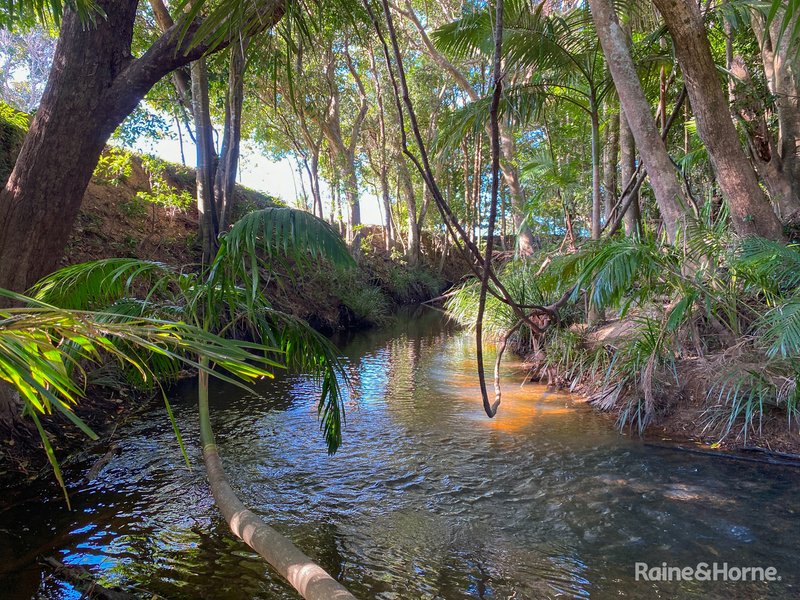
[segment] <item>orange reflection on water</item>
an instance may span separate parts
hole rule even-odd
[[[575,413],[577,409],[572,403],[569,394],[548,391],[545,385],[525,382],[525,372],[519,369],[510,370],[513,364],[506,365],[501,379],[502,399],[496,415],[490,419],[483,412],[481,395],[474,361],[464,360],[459,364],[459,368],[449,379],[448,386],[457,398],[470,404],[470,410],[480,415],[479,422],[486,427],[499,431],[516,432],[528,429],[540,423],[543,418],[561,417]],[[487,384],[490,400],[494,401],[494,378],[493,371],[487,369]]]

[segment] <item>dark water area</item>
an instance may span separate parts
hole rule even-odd
[[[453,330],[435,311],[417,311],[388,328],[339,340],[355,385],[348,400],[344,447],[328,457],[316,421],[314,386],[303,376],[287,376],[258,384],[260,397],[220,383],[212,391],[212,416],[223,460],[241,499],[363,598],[399,599],[678,598],[800,598],[800,565],[798,561],[800,472],[790,468],[722,460],[645,446],[637,438],[618,434],[610,421],[564,395],[524,381],[520,366],[508,362],[498,418],[490,420],[482,412],[474,367],[474,346],[470,336]],[[297,597],[255,554],[232,536],[215,508],[203,475],[195,408],[195,387],[187,383],[173,393],[172,402],[187,443],[193,469],[187,469],[165,414],[155,410],[122,426],[114,436],[122,450],[92,480],[71,486],[72,513],[54,491],[29,490],[26,497],[0,502],[0,598],[80,598],[80,594],[37,563],[40,554],[87,567],[102,584],[129,586],[167,598],[276,599]],[[700,562],[776,568],[780,582],[635,582],[635,562],[686,567]],[[69,468],[66,477],[78,483],[90,463]]]

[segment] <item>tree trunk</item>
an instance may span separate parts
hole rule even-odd
[[[14,168],[0,196],[0,287],[22,292],[58,265],[94,169],[107,140],[116,128],[135,108],[150,88],[165,75],[198,58],[209,49],[201,43],[189,51],[188,46],[197,27],[193,24],[182,39],[183,24],[178,24],[162,35],[141,57],[134,59],[130,52],[138,0],[98,0],[98,4],[107,16],[91,26],[85,25],[71,9],[65,12],[48,84]],[[268,28],[283,15],[283,2],[278,0],[261,3],[261,25]]]
[[[605,203],[605,222],[607,223],[614,220],[616,214],[615,209],[618,197],[617,184],[617,170],[619,154],[619,144],[620,126],[618,113],[607,109],[606,122],[607,120],[606,130],[607,134],[606,139],[606,144],[603,151],[603,191]]]
[[[517,169],[514,165],[516,150],[516,144],[512,132],[500,123],[501,162],[500,167],[506,184],[509,190],[512,210],[512,217],[516,229],[517,241],[517,251],[520,257],[530,257],[536,250],[532,232],[527,222],[526,201],[524,189],[521,183]]]
[[[625,116],[624,111],[620,110],[619,121],[620,169],[621,186],[625,188],[634,176],[636,169],[636,151],[634,138]],[[639,202],[639,193],[637,189],[635,197],[623,216],[626,237],[638,237],[641,232],[641,220]]]
[[[601,156],[600,147],[600,130],[599,117],[596,106],[594,102],[590,102],[591,122],[591,155],[592,177],[592,204],[591,227],[591,240],[599,240],[601,236],[602,226],[601,219],[602,211],[602,207],[600,167]]]
[[[707,148],[721,189],[727,198],[734,229],[741,235],[758,235],[770,239],[779,240],[784,238],[782,226],[760,187],[755,173],[740,144],[712,55],[709,41],[699,6],[692,0],[654,0],[673,39],[676,57],[680,65],[697,124],[697,131]]]
[[[345,186],[345,199],[348,207],[347,236],[348,243],[355,245],[358,241],[361,222],[359,197],[357,176],[354,161],[351,161],[348,157],[344,165],[346,173]]]
[[[15,388],[2,380],[0,383],[0,433],[6,432],[11,433],[15,427],[20,421],[23,406],[18,393]]]
[[[244,38],[231,45],[230,51],[230,62],[223,139],[214,188],[214,194],[219,216],[219,231],[226,231],[234,202],[235,181],[239,163],[244,92],[244,77],[246,66],[246,50],[249,44],[249,38]],[[316,199],[312,181],[312,196]]]
[[[730,91],[731,103],[735,107],[734,114],[743,126],[751,159],[758,173],[765,183],[780,218],[784,220],[790,220],[800,212],[800,202],[793,186],[792,175],[786,167],[767,123],[765,107],[753,85],[747,65],[741,57],[731,55],[728,69],[731,74]]]
[[[515,164],[515,143],[512,131],[501,120],[500,124],[501,158],[500,167],[511,197],[512,217],[517,230],[518,253],[522,256],[529,256],[536,250],[532,234],[526,220],[526,203],[524,191]],[[461,72],[442,54],[436,49],[415,12],[410,0],[405,1],[405,10],[395,9],[411,21],[419,34],[424,47],[428,54],[434,62],[451,75],[456,83],[473,103],[481,99],[478,93]]]
[[[200,424],[200,435],[207,478],[215,502],[233,533],[266,560],[306,600],[355,600],[352,594],[298,548],[288,539],[269,526],[241,502],[231,487],[223,467],[211,426],[209,404],[208,374],[201,371],[198,376],[198,408]],[[207,368],[209,363],[207,358],[201,357],[201,364]]]
[[[483,166],[483,136],[478,136],[474,145],[474,158],[472,167],[471,186],[472,184],[471,198],[472,204],[470,208],[471,219],[470,222],[472,238],[477,245],[480,245],[482,221],[481,210],[482,192],[481,194]]]
[[[213,127],[211,122],[210,113],[207,64],[202,58],[191,64],[192,102],[196,141],[196,183],[197,205],[199,216],[199,232],[202,245],[203,264],[209,265],[213,260],[218,248],[219,221],[214,193],[217,165],[217,155],[214,148],[213,137]]]
[[[355,235],[361,225],[358,184],[355,162],[355,151],[360,135],[360,130],[366,115],[368,107],[362,82],[352,62],[349,52],[345,51],[346,62],[359,90],[360,107],[351,131],[349,143],[345,144],[341,126],[340,97],[336,75],[336,58],[331,47],[326,48],[326,64],[325,75],[331,96],[327,112],[319,123],[334,155],[345,175],[344,185],[345,199],[348,205],[348,220],[346,226],[346,239],[353,249],[357,250],[360,236]]]
[[[659,132],[649,104],[643,92],[639,78],[628,47],[625,34],[620,26],[610,0],[590,0],[590,5],[597,32],[623,109],[647,170],[669,241],[674,242],[677,233],[684,221],[688,204],[684,197],[678,175]]]
[[[784,10],[778,11],[768,30],[763,16],[758,10],[752,12],[752,26],[761,50],[762,61],[769,91],[775,98],[778,120],[778,149],[786,171],[790,176],[795,195],[800,196],[800,57],[797,53],[796,44],[790,43],[789,34],[800,15],[800,11],[793,17],[786,35],[780,43],[780,25],[784,15]]]
[[[405,162],[406,158],[402,155],[398,157],[398,173],[406,205],[407,211],[408,243],[407,248],[407,258],[409,265],[414,266],[419,263],[421,253],[419,225],[417,219],[417,206],[415,192],[408,168]]]
[[[380,167],[380,178],[381,194],[384,212],[384,230],[385,248],[387,252],[391,252],[394,246],[394,237],[392,215],[392,209],[389,189],[388,174],[388,168],[384,159]]]
[[[601,182],[600,164],[601,160],[600,137],[600,128],[598,108],[595,99],[590,99],[591,135],[592,190],[591,239],[597,241],[601,239],[602,231],[601,215],[602,211]],[[603,311],[595,305],[591,304],[587,315],[589,324],[594,325],[604,321],[605,316]]]
[[[464,219],[468,236],[472,239],[474,228],[471,218],[472,196],[472,186],[470,178],[474,165],[470,164],[469,146],[466,139],[463,139],[461,145],[463,160],[462,172],[463,176],[464,206]]]
[[[320,184],[319,169],[319,145],[313,149],[310,164],[310,177],[314,207],[314,214],[321,219],[324,219],[323,208]]]
[[[370,64],[375,84],[375,92],[378,108],[379,130],[379,137],[378,141],[380,153],[379,175],[382,199],[385,216],[384,221],[384,238],[386,251],[390,253],[394,246],[394,237],[391,202],[388,178],[388,167],[386,121],[380,73],[378,69],[373,50],[369,47]]]
[[[42,101],[24,141],[16,164],[0,197],[0,287],[23,291],[57,266],[77,215],[84,193],[106,141],[116,126],[126,115],[107,113],[118,107],[110,106],[106,97],[118,76],[130,63],[130,47],[137,0],[107,0],[99,5],[106,10],[108,19],[99,20],[95,28],[87,29],[71,10],[65,14],[50,76]]]

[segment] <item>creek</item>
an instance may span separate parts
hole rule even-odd
[[[326,453],[315,411],[314,385],[304,376],[284,376],[257,384],[258,396],[221,383],[212,387],[211,412],[222,458],[241,499],[362,598],[401,599],[531,598],[800,598],[798,471],[788,467],[720,460],[646,445],[636,436],[619,434],[609,419],[565,395],[525,381],[525,372],[510,359],[505,366],[503,399],[497,418],[489,420],[482,411],[475,372],[473,339],[447,324],[438,312],[421,309],[401,316],[393,326],[338,339],[355,387],[346,401],[347,420],[343,447],[332,457]],[[134,586],[168,598],[277,599],[298,597],[254,553],[232,536],[213,503],[203,475],[196,416],[196,388],[189,381],[174,389],[171,400],[194,468],[187,469],[164,411],[156,408],[123,424],[113,436],[120,450],[91,481],[71,484],[72,513],[52,488],[31,489],[11,503],[0,502],[0,598],[80,598],[80,594],[37,563],[36,554],[54,556],[64,563],[85,565],[104,585]],[[780,583],[647,582],[634,580],[634,565],[641,560],[652,566],[693,566],[700,562],[776,568]],[[77,483],[98,455],[66,471],[67,479]]]

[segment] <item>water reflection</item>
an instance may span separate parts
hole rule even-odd
[[[221,385],[212,390],[213,413],[223,458],[243,499],[364,598],[654,598],[793,598],[798,595],[795,544],[800,528],[792,510],[799,488],[795,472],[781,468],[724,462],[652,448],[614,433],[607,421],[565,397],[522,382],[522,368],[509,362],[499,416],[491,421],[483,415],[474,370],[474,348],[468,336],[457,335],[431,311],[400,320],[393,329],[340,339],[354,383],[354,395],[348,399],[344,448],[332,458],[326,454],[315,417],[314,386],[301,376],[261,384],[260,397]],[[86,565],[107,583],[119,582],[171,598],[294,598],[293,593],[229,532],[213,506],[200,468],[199,448],[189,447],[195,470],[186,470],[168,424],[161,417],[131,423],[117,434],[123,451],[91,482],[72,491],[76,513],[65,513],[57,497],[34,498],[0,512],[0,588],[15,598],[78,598],[63,582],[43,580],[34,556],[54,553],[66,562]],[[693,565],[700,561],[775,566],[783,577],[781,584],[658,584],[633,581],[633,563],[643,559],[653,564]],[[176,394],[175,407],[187,441],[198,438],[191,383]]]

